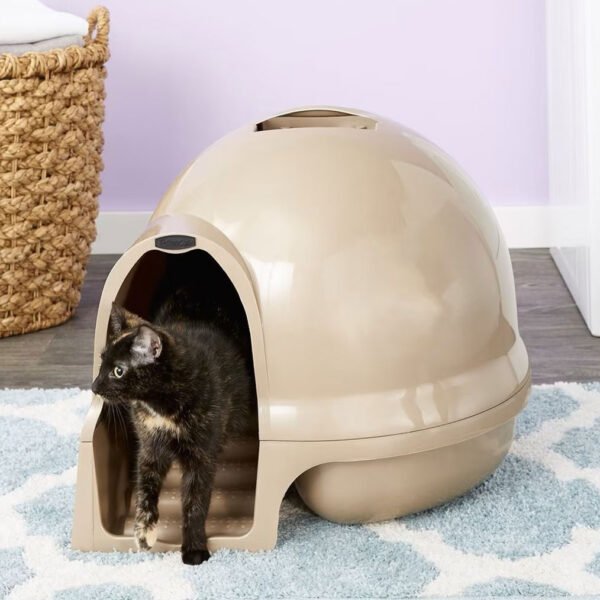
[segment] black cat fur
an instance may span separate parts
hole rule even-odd
[[[103,351],[100,371],[91,389],[109,403],[124,405],[129,409],[138,440],[137,461],[137,499],[134,531],[139,549],[149,549],[155,541],[159,494],[164,477],[174,461],[178,461],[182,470],[182,561],[188,564],[199,564],[210,557],[206,548],[205,525],[218,457],[228,436],[251,432],[256,426],[256,404],[251,364],[245,351],[249,344],[215,322],[199,321],[191,308],[195,304],[188,290],[179,290],[163,301],[151,323],[113,303],[110,318],[108,342]]]

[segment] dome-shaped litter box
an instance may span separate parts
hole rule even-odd
[[[514,419],[525,403],[530,384],[527,353],[518,332],[513,278],[509,254],[492,212],[454,163],[439,149],[415,133],[385,119],[355,111],[311,108],[280,115],[234,132],[209,148],[175,180],[156,210],[145,232],[119,260],[105,283],[97,318],[94,373],[98,372],[112,301],[144,316],[159,285],[171,277],[198,282],[249,329],[259,412],[259,439],[237,441],[225,450],[217,476],[207,526],[209,548],[265,549],[275,546],[281,497],[293,482],[310,509],[332,521],[357,522],[385,519],[432,507],[470,489],[494,470],[505,455],[512,440]],[[81,436],[73,541],[76,548],[100,550],[135,548],[132,530],[132,438],[107,425],[100,397],[95,397]],[[168,474],[161,496],[158,550],[177,548],[181,540],[178,472]]]

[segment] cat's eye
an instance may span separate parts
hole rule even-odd
[[[125,371],[124,371],[123,367],[119,366],[115,366],[113,370],[113,373],[116,378],[120,378],[123,377]]]

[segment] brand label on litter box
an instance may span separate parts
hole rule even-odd
[[[184,235],[169,235],[167,236],[163,236],[155,239],[155,245],[157,248],[171,250],[177,250],[195,247],[195,237]]]

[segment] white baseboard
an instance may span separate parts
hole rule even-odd
[[[565,247],[581,244],[581,223],[582,215],[580,206],[559,206],[538,205],[534,206],[499,206],[493,207],[509,248],[546,248],[558,246]]]
[[[575,216],[572,209],[539,205],[541,206],[503,206],[495,207],[495,212],[510,248],[525,248],[567,246],[577,243],[575,238],[579,230],[575,225]],[[122,254],[143,231],[151,215],[150,211],[128,212],[108,212],[100,212],[97,222],[98,236],[92,247],[92,254]]]
[[[97,219],[97,236],[95,241],[92,246],[92,254],[121,254],[127,250],[130,246],[144,230],[149,220],[152,213],[148,211],[127,212],[107,211],[101,211]]]

